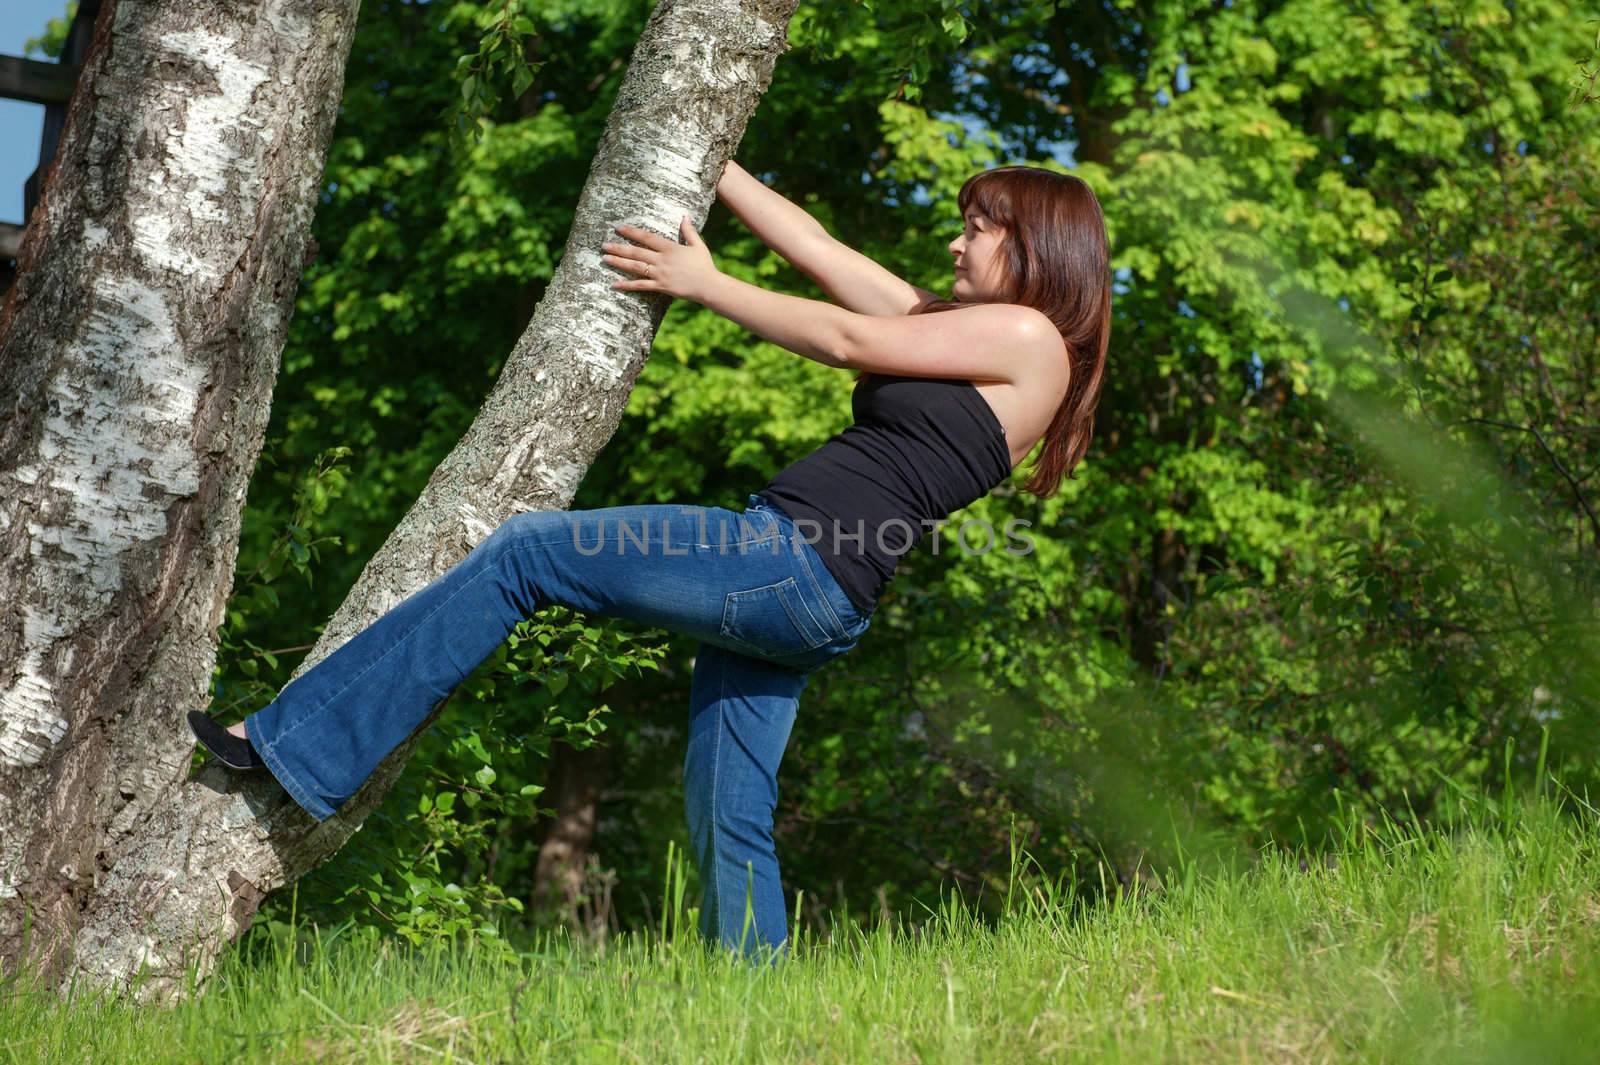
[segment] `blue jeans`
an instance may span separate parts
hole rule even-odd
[[[702,884],[701,932],[748,953],[786,942],[786,914],[772,834],[777,772],[809,672],[854,648],[870,622],[852,603],[786,514],[751,493],[745,510],[668,503],[518,514],[505,522],[454,567],[402,602],[284,688],[273,702],[245,720],[247,737],[276,778],[301,807],[321,821],[352,796],[378,765],[524,619],[552,603],[696,637],[685,775],[686,812]]]

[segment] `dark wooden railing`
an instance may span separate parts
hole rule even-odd
[[[64,127],[67,110],[83,61],[87,54],[102,0],[81,0],[68,34],[60,61],[51,63],[0,54],[0,97],[44,105],[45,111],[38,165],[24,185],[24,212],[22,225],[0,223],[0,295],[9,288],[15,273],[15,263],[26,227],[36,205]]]

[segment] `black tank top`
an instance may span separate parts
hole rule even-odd
[[[848,597],[865,614],[872,613],[900,558],[940,520],[982,497],[1010,476],[1011,462],[1004,427],[976,387],[967,380],[924,378],[872,373],[858,381],[852,395],[853,424],[777,474],[758,494],[798,523],[797,534],[808,539]],[[941,546],[950,533],[941,529]]]

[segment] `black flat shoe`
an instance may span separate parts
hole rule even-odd
[[[212,756],[229,768],[237,770],[247,770],[265,768],[266,764],[259,756],[248,740],[231,734],[202,711],[192,710],[187,715],[189,725],[198,740]]]

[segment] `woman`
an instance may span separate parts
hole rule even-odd
[[[1026,490],[1048,497],[1082,457],[1090,439],[1108,339],[1110,296],[1107,242],[1099,204],[1082,180],[1035,167],[1002,167],[972,176],[958,194],[964,229],[949,245],[955,276],[950,301],[909,284],[835,239],[801,209],[730,161],[718,186],[719,197],[756,235],[819,284],[836,304],[777,294],[723,275],[686,217],[680,244],[635,226],[620,226],[601,258],[624,274],[613,287],[694,300],[781,346],[826,365],[861,370],[853,394],[855,423],[774,477],[739,513],[722,507],[653,505],[517,514],[449,570],[285,687],[273,703],[226,731],[198,710],[188,716],[199,740],[230,768],[267,768],[311,816],[325,820],[522,619],[551,603],[676,631],[697,638],[685,774],[686,810],[702,883],[701,930],[748,953],[786,943],[786,913],[771,832],[778,768],[809,672],[856,647],[899,558],[930,526],[992,490],[1043,439],[1042,453]]]

